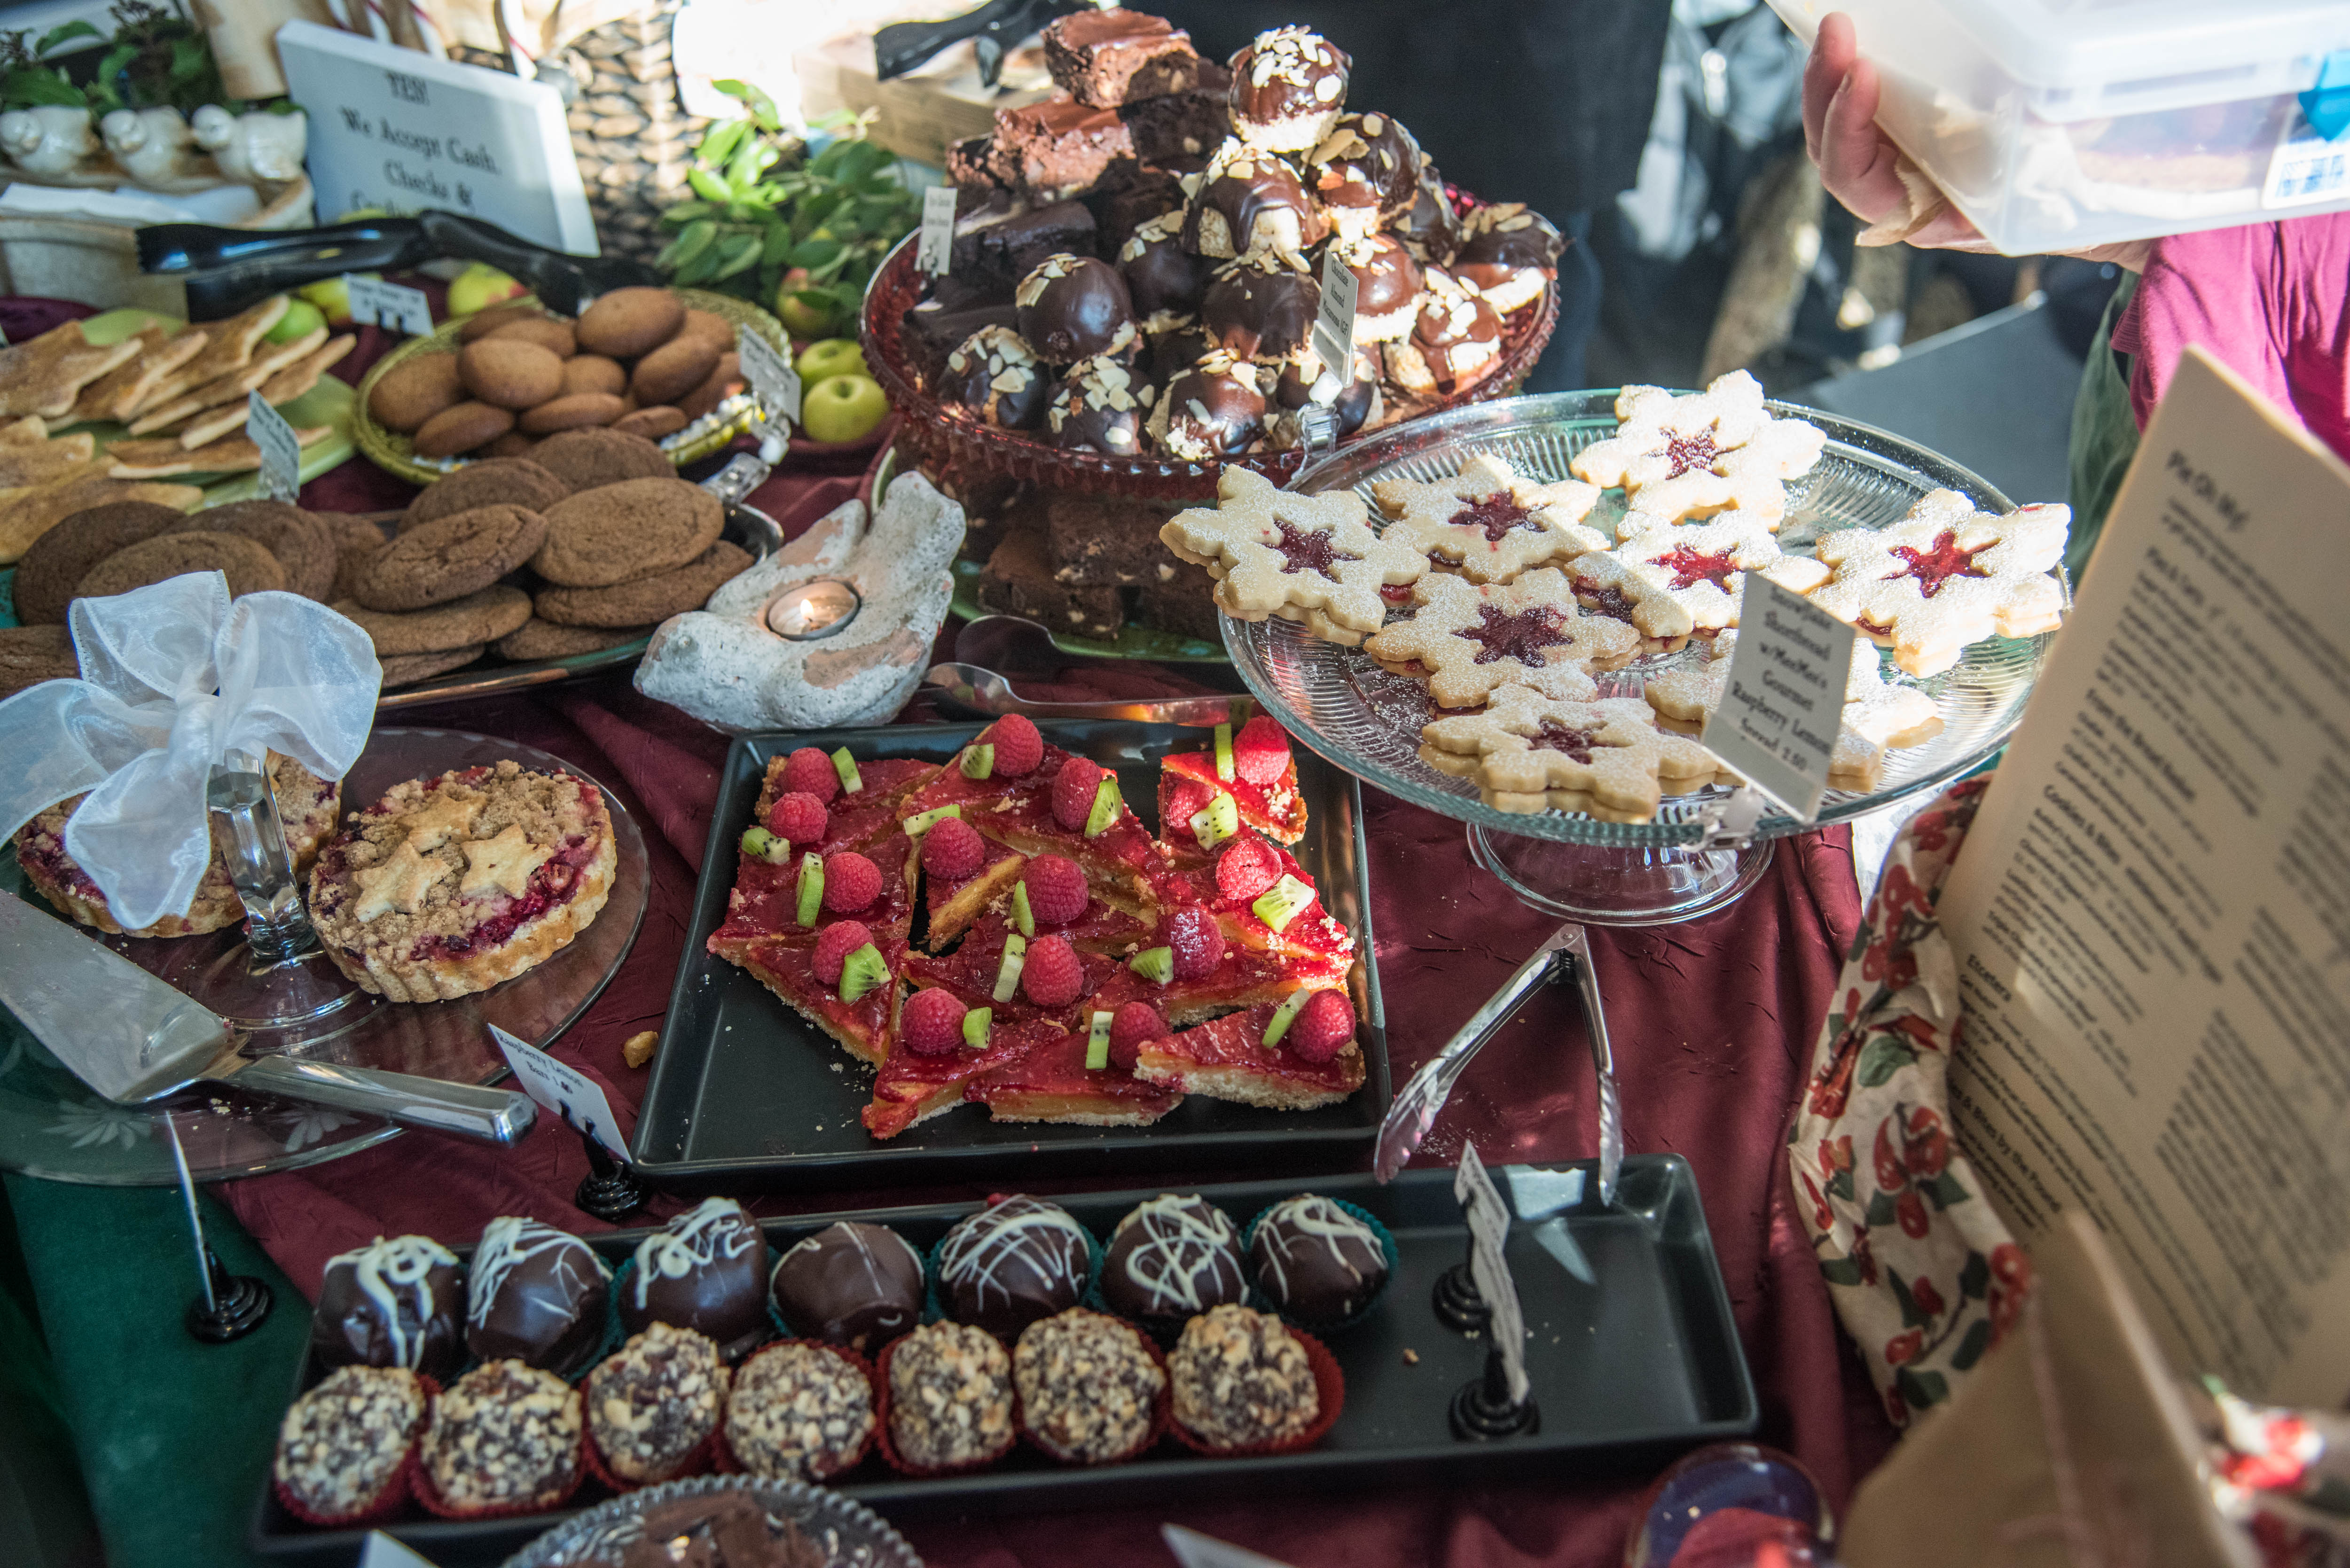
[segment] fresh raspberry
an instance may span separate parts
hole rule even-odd
[[[1091,898],[1084,873],[1073,860],[1056,855],[1039,855],[1030,861],[1023,875],[1031,913],[1037,922],[1049,925],[1066,925],[1083,917]]]
[[[1196,779],[1183,778],[1170,786],[1167,793],[1161,826],[1161,836],[1170,836],[1179,829],[1187,830],[1191,817],[1208,805],[1213,793],[1205,784]]]
[[[920,1055],[943,1055],[961,1048],[962,1023],[967,1010],[964,1004],[949,992],[939,987],[918,990],[903,1003],[899,1036],[908,1049]]]
[[[1330,1061],[1353,1038],[1357,1020],[1347,997],[1340,991],[1326,990],[1315,992],[1296,1015],[1283,1041],[1300,1059],[1315,1064]]]
[[[1032,1003],[1044,1008],[1060,1008],[1076,1002],[1084,990],[1084,971],[1079,958],[1065,938],[1046,935],[1028,943],[1020,982],[1021,990]]]
[[[1229,901],[1248,904],[1274,885],[1281,873],[1280,858],[1269,844],[1253,837],[1241,837],[1227,846],[1219,856],[1214,871],[1219,896]]]
[[[1051,803],[1054,818],[1064,830],[1079,833],[1085,827],[1097,794],[1099,782],[1107,771],[1086,758],[1073,756],[1062,764],[1052,784]]]
[[[994,746],[993,770],[996,774],[1013,776],[1024,775],[1035,770],[1043,762],[1044,742],[1035,723],[1023,714],[1005,715],[996,722],[984,738]]]
[[[1172,911],[1166,919],[1166,943],[1172,949],[1173,974],[1177,980],[1201,980],[1212,972],[1225,955],[1225,938],[1212,913],[1201,905],[1186,905]]]
[[[1136,1067],[1140,1045],[1149,1041],[1164,1037],[1170,1033],[1160,1014],[1148,1002],[1135,1000],[1121,1006],[1112,1019],[1109,1035],[1109,1060],[1121,1070],[1131,1072]]]
[[[1276,721],[1263,715],[1251,719],[1233,739],[1232,747],[1235,770],[1243,780],[1266,787],[1279,781],[1291,761],[1289,740]]]
[[[881,895],[882,877],[877,866],[868,857],[854,851],[839,851],[826,857],[823,862],[825,877],[823,908],[835,913],[853,913],[866,909]]]
[[[827,805],[839,794],[841,786],[838,774],[830,756],[817,748],[811,746],[795,749],[786,759],[783,783],[786,791],[806,793],[814,796],[819,805]]]
[[[922,866],[932,876],[948,879],[960,879],[977,874],[985,860],[985,847],[981,834],[960,818],[947,817],[936,822],[924,836],[920,854]]]
[[[873,940],[868,928],[858,921],[839,921],[822,929],[818,934],[812,958],[812,967],[817,978],[827,985],[837,985],[841,977],[846,960],[852,953]]]
[[[798,846],[815,846],[824,838],[828,827],[828,815],[824,804],[814,794],[800,790],[781,794],[770,808],[766,823],[770,832]]]

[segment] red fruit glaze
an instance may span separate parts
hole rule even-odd
[[[1236,903],[1249,903],[1272,887],[1281,875],[1281,857],[1262,840],[1253,837],[1238,837],[1220,853],[1215,867],[1215,880],[1219,897]]]
[[[820,805],[828,805],[840,792],[840,780],[831,758],[819,749],[811,746],[797,749],[787,757],[783,780],[785,791],[804,793],[813,795]]]
[[[994,746],[993,772],[1001,775],[1022,776],[1033,772],[1043,761],[1044,742],[1035,723],[1025,716],[1014,714],[1000,718],[983,738]]]
[[[884,881],[877,866],[864,855],[851,851],[839,851],[824,857],[825,884],[822,902],[825,909],[836,913],[854,913],[869,908],[880,894]]]
[[[1072,756],[1064,763],[1053,782],[1051,802],[1054,819],[1065,831],[1082,832],[1096,800],[1099,782],[1107,771],[1087,759]]]
[[[817,978],[827,985],[837,985],[840,980],[847,957],[873,940],[868,928],[858,921],[842,921],[825,928],[818,934],[810,963]]]
[[[1235,770],[1241,777],[1263,787],[1278,782],[1290,763],[1289,739],[1277,722],[1271,718],[1261,715],[1250,720],[1235,736],[1232,746]]]
[[[962,1028],[967,1010],[964,1003],[945,989],[931,988],[916,991],[903,1004],[899,1037],[910,1051],[925,1055],[941,1055],[957,1051],[962,1045]]]
[[[1333,990],[1319,991],[1305,1003],[1293,1022],[1283,1044],[1305,1061],[1317,1064],[1331,1061],[1352,1038],[1357,1022],[1350,1003],[1343,992]]]
[[[1167,942],[1172,950],[1174,978],[1186,981],[1201,979],[1213,971],[1224,956],[1225,940],[1213,914],[1200,905],[1187,905],[1170,912],[1166,921]]]
[[[1109,1035],[1109,1056],[1112,1064],[1129,1073],[1135,1067],[1140,1044],[1149,1040],[1165,1037],[1170,1032],[1162,1017],[1149,1002],[1135,1000],[1121,1006],[1113,1017]]]
[[[816,846],[823,840],[828,828],[828,815],[823,802],[812,794],[796,790],[779,796],[768,811],[767,825],[770,832],[800,846]]]
[[[1031,860],[1023,875],[1031,912],[1035,921],[1049,925],[1065,925],[1082,918],[1091,898],[1085,875],[1074,861],[1056,855],[1039,855]]]
[[[1045,935],[1028,945],[1020,982],[1022,992],[1036,1006],[1050,1008],[1065,1007],[1076,1000],[1085,988],[1084,968],[1075,950],[1064,938]]]
[[[983,839],[974,828],[959,818],[949,817],[939,820],[925,834],[920,853],[922,866],[931,876],[955,881],[974,875],[983,864],[986,852]]]
[[[1191,817],[1209,805],[1213,793],[1204,783],[1191,779],[1184,779],[1171,786],[1160,826],[1161,837],[1172,837],[1179,830],[1188,832]]]

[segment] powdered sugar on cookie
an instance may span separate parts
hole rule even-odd
[[[1712,754],[1693,740],[1658,730],[1648,706],[1635,698],[1563,703],[1520,686],[1495,691],[1491,705],[1480,713],[1434,720],[1423,728],[1420,757],[1441,771],[1477,778],[1485,803],[1505,812],[1530,813],[1551,809],[1586,813],[1605,820],[1639,823],[1650,819],[1668,784],[1679,793],[1712,781],[1720,766]]]
[[[1941,489],[1921,498],[1903,522],[1883,530],[1846,529],[1824,535],[1815,550],[1835,576],[1810,596],[1813,603],[1894,650],[1895,662],[1910,675],[1928,676],[1950,668],[1968,645],[1995,634],[2021,639],[2054,629],[2063,618],[2063,589],[2050,572],[2063,556],[2069,526],[2069,508],[2055,504],[2024,506],[2002,516],[1980,513],[1959,493]]]
[[[1357,639],[1380,627],[1388,607],[1379,589],[1415,582],[1428,570],[1425,556],[1403,541],[1384,538],[1370,528],[1365,502],[1349,490],[1310,495],[1281,491],[1261,474],[1228,465],[1220,476],[1218,506],[1182,511],[1162,526],[1159,537],[1176,556],[1204,567],[1220,579],[1214,595],[1220,609],[1238,619],[1261,620],[1275,614]]]
[[[1944,727],[1932,698],[1919,690],[1884,680],[1876,645],[1856,639],[1838,737],[1831,753],[1831,786],[1860,793],[1875,789],[1880,782],[1887,751],[1923,744]],[[1721,701],[1738,633],[1727,630],[1715,639],[1711,661],[1701,666],[1659,672],[1647,680],[1643,694],[1666,728],[1696,734]]]
[[[1676,648],[1692,633],[1710,633],[1737,625],[1746,574],[1757,573],[1796,593],[1808,593],[1828,578],[1830,568],[1811,558],[1784,555],[1765,522],[1734,510],[1700,524],[1673,524],[1639,512],[1629,513],[1619,526],[1620,541],[1608,552],[1579,557],[1568,569],[1580,602],[1596,612],[1627,620],[1643,634],[1645,652]]]
[[[1825,433],[1804,421],[1777,419],[1766,412],[1760,383],[1742,369],[1717,379],[1701,393],[1676,395],[1661,388],[1627,387],[1617,399],[1618,432],[1578,452],[1569,465],[1577,478],[1603,487],[1623,486],[1635,509],[1663,520],[1708,515],[1732,507],[1774,526],[1786,509],[1785,481],[1805,473],[1818,462]]]
[[[1396,479],[1377,481],[1371,488],[1381,510],[1391,521],[1387,536],[1404,539],[1433,557],[1454,565],[1472,582],[1507,582],[1529,569],[1566,561],[1607,546],[1606,536],[1582,523],[1602,494],[1601,488],[1572,480],[1543,485],[1521,476],[1498,456],[1481,453],[1471,457],[1454,476],[1432,482]]]
[[[1566,666],[1583,672],[1622,665],[1637,651],[1638,635],[1627,624],[1581,613],[1563,571],[1543,567],[1506,584],[1473,585],[1461,576],[1435,573],[1422,578],[1412,592],[1416,608],[1409,618],[1386,627],[1364,645],[1367,652],[1390,670],[1428,680],[1435,702],[1445,708],[1478,707],[1494,689],[1518,681],[1523,674]]]

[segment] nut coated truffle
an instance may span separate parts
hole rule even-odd
[[[1037,1322],[1023,1332],[1013,1354],[1014,1380],[1019,1394],[1024,1424],[1040,1446],[1055,1458],[1071,1462],[1099,1463],[1132,1456],[1149,1438],[1159,1399],[1167,1386],[1166,1376],[1135,1328],[1112,1317],[1079,1308]]]
[[[426,1393],[417,1375],[406,1368],[340,1367],[295,1401],[282,1421],[272,1476],[298,1507],[327,1521],[349,1519],[370,1511],[397,1477],[428,1417]]]
[[[1033,428],[1043,417],[1054,383],[1024,338],[1008,328],[990,325],[971,335],[949,355],[937,391],[941,401],[968,410],[983,422],[1009,431]]]
[[[713,1343],[698,1333],[658,1323],[634,1337],[590,1374],[584,1390],[588,1430],[610,1470],[624,1480],[647,1485],[681,1473],[697,1449],[718,1428],[731,1380]]]
[[[1319,1417],[1319,1393],[1306,1350],[1274,1315],[1226,1304],[1191,1320],[1169,1359],[1173,1419],[1183,1430],[1206,1446],[1218,1449],[1247,1449],[1282,1443],[1305,1433]]]
[[[1219,349],[1211,350],[1191,368],[1173,379],[1156,401],[1147,426],[1156,448],[1186,462],[1204,462],[1245,453],[1263,434],[1265,404],[1256,367]]]
[[[1134,307],[1125,280],[1117,268],[1098,258],[1063,254],[1047,257],[1024,277],[1014,295],[1019,334],[1041,358],[1055,365],[1067,365],[1097,355],[1122,354],[1135,347],[1138,329]]]
[[[577,1482],[581,1465],[582,1411],[579,1394],[560,1377],[510,1359],[488,1362],[467,1373],[440,1397],[423,1443],[423,1464],[431,1483],[444,1502],[458,1510],[547,1507],[561,1500]]]
[[[941,1469],[985,1462],[1009,1449],[1014,1438],[1010,1357],[1001,1341],[970,1324],[941,1322],[918,1329],[891,1346],[888,1369],[890,1442],[901,1460],[918,1469]]]
[[[1141,451],[1144,425],[1157,391],[1118,357],[1104,355],[1084,360],[1072,367],[1055,391],[1046,414],[1046,428],[1055,444],[1067,449],[1094,451],[1116,456],[1133,456]]]
[[[874,1391],[863,1372],[849,1359],[812,1345],[782,1344],[759,1352],[739,1371],[729,1399],[725,1431],[728,1447],[745,1471],[766,1479],[819,1480],[848,1468],[872,1432],[876,1418]]]

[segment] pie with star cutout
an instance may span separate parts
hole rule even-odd
[[[1980,513],[1957,491],[1939,490],[1923,496],[1902,522],[1882,530],[1846,529],[1825,535],[1815,551],[1835,575],[1810,596],[1811,602],[1893,651],[1895,664],[1912,676],[1931,676],[1953,666],[1969,645],[1994,635],[2021,639],[2054,629],[2061,621],[2064,604],[2062,585],[2050,573],[2063,556],[2069,530],[2070,508],[2057,504],[2026,505],[2002,516]]]
[[[1300,622],[1316,638],[1350,645],[1379,628],[1389,606],[1380,590],[1415,583],[1429,569],[1425,553],[1402,538],[1374,532],[1362,497],[1346,490],[1309,495],[1281,491],[1261,474],[1229,465],[1220,477],[1218,505],[1182,511],[1162,526],[1159,536],[1172,553],[1219,578],[1213,596],[1218,607],[1235,619],[1262,620],[1273,615]]]
[[[311,869],[308,907],[322,943],[336,964],[359,985],[395,1002],[430,1002],[485,991],[544,962],[592,924],[608,898],[616,874],[617,851],[609,811],[598,787],[572,774],[533,771],[508,761],[399,784],[366,810],[352,814]]]

